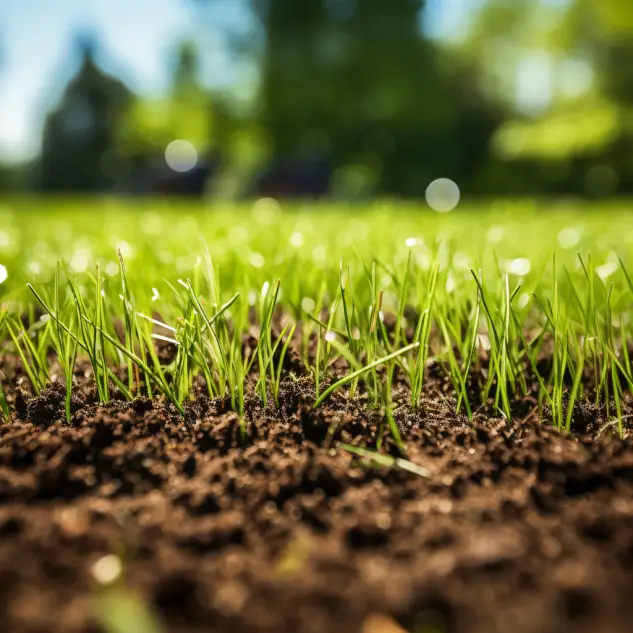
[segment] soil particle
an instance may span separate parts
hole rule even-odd
[[[351,399],[337,392],[318,411],[311,410],[315,387],[304,377],[283,382],[279,408],[248,395],[246,438],[241,437],[238,418],[222,401],[200,396],[186,406],[185,418],[165,403],[140,398],[128,404],[118,399],[102,406],[87,389],[73,398],[71,425],[65,421],[64,388],[56,384],[34,397],[16,391],[14,419],[0,425],[0,630],[15,633],[45,632],[73,633],[98,631],[94,604],[104,590],[94,578],[94,565],[105,556],[116,555],[123,565],[121,583],[159,615],[167,631],[194,633],[205,631],[395,633],[403,631],[461,633],[629,632],[633,614],[630,587],[633,580],[633,444],[601,432],[603,413],[583,404],[574,418],[576,437],[566,436],[530,420],[508,426],[503,420],[478,413],[473,423],[453,413],[449,401],[427,397],[416,414],[401,405],[394,414],[408,449],[408,459],[432,472],[426,478],[402,470],[368,467],[338,446],[339,440],[372,447],[380,436],[381,415],[369,409],[363,394]],[[392,440],[385,438],[386,451],[397,454]]]

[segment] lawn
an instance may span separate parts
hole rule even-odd
[[[579,620],[589,630],[624,630],[630,614],[625,586],[633,576],[632,454],[630,450],[632,369],[633,233],[627,203],[496,201],[439,214],[420,204],[381,201],[365,205],[283,203],[265,199],[236,206],[159,201],[39,201],[20,199],[0,206],[0,402],[4,418],[0,432],[0,532],[10,536],[0,548],[0,568],[14,579],[0,598],[11,631],[30,631],[54,622],[54,631],[86,630],[94,622],[106,630],[123,630],[111,613],[129,608],[150,630],[459,631],[515,631],[572,630]],[[16,550],[27,560],[24,567],[14,561]],[[123,587],[137,597],[126,603]]]

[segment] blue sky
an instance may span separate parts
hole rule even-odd
[[[43,114],[52,107],[62,85],[71,76],[77,62],[73,54],[73,38],[82,30],[89,30],[96,35],[106,56],[100,59],[106,69],[123,78],[133,89],[148,95],[161,95],[168,82],[168,61],[176,43],[190,37],[202,43],[206,64],[203,72],[216,83],[231,83],[226,71],[231,65],[222,46],[222,21],[240,22],[248,19],[236,0],[210,0],[211,12],[202,16],[192,0],[0,0],[0,160],[25,160],[38,154]],[[469,7],[480,0],[430,0],[428,14],[430,31],[437,35],[449,35],[458,30]]]
[[[42,114],[51,104],[45,101],[57,87],[60,79],[72,73],[73,55],[73,37],[82,29],[91,29],[99,38],[119,74],[140,90],[149,93],[162,91],[165,81],[165,42],[171,42],[191,31],[194,13],[185,10],[182,0],[6,0],[1,0],[0,19],[0,158],[10,155],[21,158],[37,154]]]

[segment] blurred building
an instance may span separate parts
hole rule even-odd
[[[82,60],[79,71],[64,90],[59,106],[48,116],[44,130],[41,157],[39,163],[39,186],[44,191],[103,191],[111,189],[115,179],[102,167],[115,146],[116,128],[133,98],[131,91],[120,81],[104,73],[95,62],[96,43],[90,39],[81,38],[78,43]]]
[[[218,156],[209,143],[211,112],[209,97],[197,82],[195,50],[184,45],[179,52],[172,93],[163,99],[154,100],[138,97],[122,81],[107,74],[95,61],[97,44],[93,39],[83,37],[78,40],[82,62],[78,71],[63,92],[59,105],[47,118],[44,130],[41,156],[37,166],[37,182],[40,189],[47,192],[111,192],[137,194],[160,193],[182,195],[201,195],[219,162]]]

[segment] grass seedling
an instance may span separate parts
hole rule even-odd
[[[508,392],[507,375],[508,360],[507,355],[507,333],[509,329],[511,309],[511,296],[509,292],[508,276],[505,274],[502,288],[503,296],[501,311],[503,318],[500,324],[501,330],[500,334],[484,290],[483,282],[471,268],[471,273],[476,283],[486,319],[490,346],[490,364],[488,372],[488,378],[482,393],[482,404],[487,402],[492,386],[496,383],[496,388],[494,402],[495,408],[501,412],[508,423],[511,421],[511,415]]]
[[[105,336],[100,332],[102,296],[100,290],[100,274],[96,285],[96,299],[95,304],[96,324],[88,317],[88,309],[75,279],[68,279],[69,288],[75,304],[78,327],[78,339],[86,352],[91,363],[100,403],[106,403],[109,399],[109,383],[104,351]]]
[[[360,344],[360,328],[356,322],[357,318],[355,305],[353,295],[351,291],[350,272],[348,266],[346,279],[343,278],[343,258],[341,255],[339,267],[339,279],[340,299],[343,309],[344,320],[349,350],[354,359],[358,359]],[[350,397],[354,396],[358,382],[353,380],[350,389]],[[354,334],[358,331],[358,335]]]
[[[462,403],[464,404],[468,418],[472,421],[472,412],[469,401],[466,386],[466,380],[468,375],[469,365],[467,365],[464,374],[460,368],[459,362],[453,349],[452,339],[449,334],[445,316],[439,311],[437,317],[438,326],[442,334],[446,348],[446,353],[448,360],[449,373],[451,381],[455,390],[458,395],[458,399],[455,410],[459,411]]]
[[[128,349],[117,340],[94,323],[87,317],[87,316],[82,315],[83,320],[97,331],[104,341],[108,342],[130,359],[153,380],[166,397],[176,408],[180,413],[184,415],[184,409],[169,386],[167,381],[163,375],[150,369],[134,352]]]
[[[273,317],[280,286],[280,280],[277,280],[272,287],[267,281],[263,287],[259,298],[258,306],[260,330],[259,335],[256,354],[259,370],[259,376],[256,386],[256,390],[259,394],[265,406],[267,405],[267,379],[268,371],[270,371],[271,382],[274,382],[274,374],[272,336],[271,332]]]
[[[411,405],[414,410],[418,410],[422,389],[424,382],[424,373],[429,353],[429,345],[432,323],[432,309],[437,286],[439,267],[437,262],[433,267],[426,289],[424,301],[421,314],[416,327],[414,339],[418,353],[413,355],[413,360],[410,364],[409,378],[411,393]]]
[[[20,319],[16,317],[6,317],[5,324],[8,332],[34,390],[37,395],[46,386],[48,379],[45,366],[43,366],[43,361],[39,356],[26,328]]]
[[[146,361],[146,355],[145,346],[142,342],[138,327],[134,300],[127,279],[127,273],[122,254],[119,248],[117,252],[119,263],[119,269],[121,280],[121,297],[124,307],[123,311],[125,330],[125,337],[123,342],[126,348],[133,350],[138,343],[141,360]],[[130,392],[140,392],[140,384],[138,368],[131,359],[127,358],[128,386]],[[149,377],[146,375],[146,390],[149,397],[151,397],[151,387],[149,383]]]
[[[194,347],[200,355],[199,363],[203,368],[207,381],[212,392],[213,375],[217,377],[216,395],[222,397],[226,396],[227,381],[230,381],[231,374],[228,366],[229,350],[226,341],[222,342],[216,331],[216,324],[222,316],[239,298],[239,293],[218,309],[210,319],[199,298],[194,290],[192,282],[188,278],[187,285],[192,304],[193,310],[190,317],[194,323]],[[211,361],[211,368],[205,366],[205,357],[204,350],[206,350]]]
[[[0,377],[0,408],[2,411],[5,420],[9,420],[10,416],[10,411],[8,403],[6,397],[1,376]],[[5,326],[5,321],[7,314],[6,309],[0,309],[0,336],[4,336]],[[3,352],[5,350],[0,350],[0,359],[2,358]]]
[[[280,335],[273,349],[271,357],[272,378],[271,385],[275,406],[279,409],[279,391],[283,366],[289,345],[295,333],[296,325],[293,323],[286,326]],[[280,353],[275,361],[277,349],[283,341]]]
[[[80,337],[78,333],[73,332],[67,325],[62,322],[59,314],[53,310],[31,284],[27,282],[27,286],[38,302],[44,309],[50,317],[60,324],[62,330],[69,335],[86,354],[90,357],[90,348]],[[133,396],[122,382],[115,375],[110,368],[102,364],[103,369],[107,374],[109,378],[119,389],[124,396],[130,401]],[[80,327],[78,323],[77,327],[78,331]]]
[[[403,355],[419,346],[418,341],[402,348],[401,349],[386,356],[378,359],[367,365],[349,374],[336,382],[327,389],[318,397],[312,407],[317,408],[335,391],[353,381],[353,380],[399,356]]]
[[[71,407],[73,383],[74,370],[77,353],[78,340],[63,329],[60,320],[55,319],[51,319],[50,323],[52,332],[52,339],[55,350],[65,378],[66,389],[65,398],[65,411],[67,423],[71,422]],[[60,314],[62,310],[62,302],[60,292],[60,264],[58,263],[55,274],[54,287],[54,310],[56,314]]]

